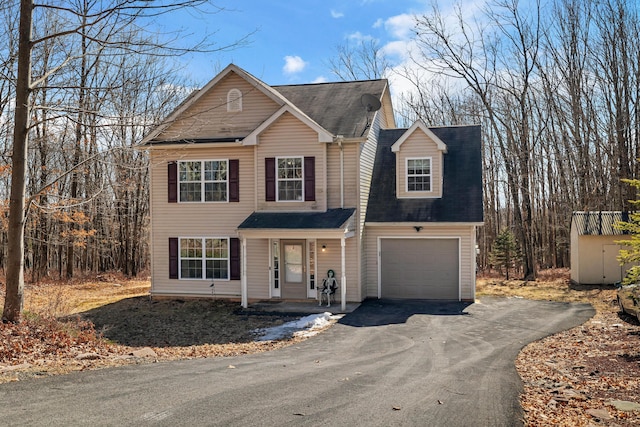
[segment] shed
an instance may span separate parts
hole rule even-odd
[[[624,232],[617,230],[614,226],[615,222],[628,220],[628,213],[619,211],[578,211],[572,213],[571,228],[571,280],[576,283],[583,284],[614,284],[621,281],[626,271],[626,266],[621,266],[616,258],[622,246],[616,242],[628,239]]]

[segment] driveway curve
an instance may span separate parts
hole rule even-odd
[[[529,342],[581,324],[595,314],[590,305],[532,301],[517,299],[485,298],[473,304],[414,301],[367,301],[329,330],[302,343],[269,353],[221,359],[205,359],[123,367],[0,385],[0,421],[5,426],[135,425],[248,426],[506,426],[522,425],[522,411],[518,402],[522,384],[513,364],[519,350]]]

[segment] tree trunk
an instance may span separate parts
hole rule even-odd
[[[18,71],[16,89],[16,100],[13,144],[9,217],[7,236],[8,240],[6,283],[6,293],[2,321],[18,322],[21,318],[23,308],[24,270],[24,238],[26,175],[26,165],[28,145],[30,81],[32,13],[33,9],[32,0],[21,0],[20,7],[19,41],[18,56]]]

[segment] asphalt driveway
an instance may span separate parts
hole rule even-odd
[[[296,426],[511,426],[523,424],[518,396],[522,387],[513,363],[520,349],[529,342],[585,322],[595,313],[589,305],[490,298],[474,304],[450,303],[367,301],[329,330],[300,344],[268,353],[232,358],[195,360],[116,368],[0,385],[0,424],[7,426],[147,425]]]

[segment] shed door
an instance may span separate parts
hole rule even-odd
[[[381,272],[381,294],[383,298],[439,299],[446,300],[459,300],[459,239],[409,239],[395,238],[381,240],[380,266]]]
[[[617,259],[619,252],[621,246],[613,244],[609,244],[607,245],[603,245],[603,284],[614,284],[621,281],[623,269]]]

